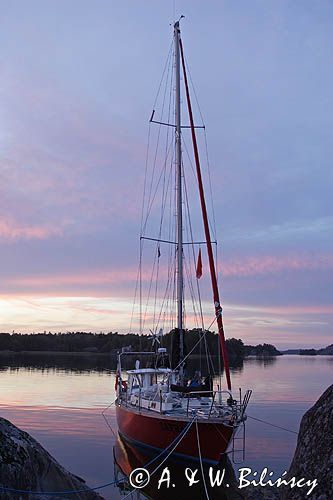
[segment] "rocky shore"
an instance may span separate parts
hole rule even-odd
[[[303,500],[306,498],[313,500],[333,500],[333,385],[331,385],[323,394],[311,409],[306,412],[302,419],[295,454],[288,472],[287,478],[297,477],[295,478],[317,479],[318,484],[311,494],[305,498],[304,488],[295,488],[291,490],[283,489],[281,496],[281,500]]]
[[[251,487],[244,489],[243,498],[247,500],[333,500],[333,385],[331,385],[322,395],[312,408],[306,412],[302,419],[299,432],[296,450],[289,470],[286,476],[286,480],[305,478],[305,481],[312,481],[316,480],[317,485],[308,496],[307,493],[311,487],[296,487],[292,488],[288,487]]]
[[[31,500],[35,499],[44,500],[48,499],[59,500],[69,499],[74,500],[102,500],[101,496],[90,490],[82,479],[68,472],[34,439],[27,433],[19,429],[7,420],[0,417],[0,500]],[[36,495],[28,493],[15,493],[14,489],[27,491],[50,492],[77,490],[81,493],[67,495]]]

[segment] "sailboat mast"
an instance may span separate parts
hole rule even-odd
[[[180,71],[180,32],[179,21],[174,24],[175,69],[176,94],[175,99],[175,137],[176,159],[176,182],[177,204],[177,324],[179,335],[179,346],[180,368],[179,372],[180,380],[183,381],[184,371],[184,366],[182,362],[184,358],[183,309],[183,231],[182,208],[182,160],[181,137],[181,124]]]
[[[203,218],[204,227],[210,270],[216,318],[222,353],[228,389],[231,390],[231,382],[228,355],[226,346],[222,316],[222,309],[220,302],[215,265],[214,260],[209,225],[207,211],[204,193],[199,156],[194,123],[191,103],[184,56],[182,41],[179,38],[179,44],[183,71],[187,104],[191,128],[192,142],[194,153],[197,175],[198,184]]]

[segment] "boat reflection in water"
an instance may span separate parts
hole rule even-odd
[[[202,465],[205,481],[203,479],[200,463],[182,460],[171,456],[166,460],[167,452],[162,455],[160,453],[140,448],[129,443],[118,436],[113,449],[114,457],[114,472],[115,480],[119,481],[118,486],[120,495],[128,498],[139,499],[147,498],[158,500],[170,499],[170,495],[183,499],[191,498],[191,500],[206,498],[224,500],[238,500],[243,498],[238,489],[232,465],[228,457],[215,466]],[[149,471],[150,479],[147,485],[140,489],[134,488],[129,479],[131,472],[139,468],[144,468]],[[214,479],[219,469],[220,475],[225,471],[222,485],[211,486],[209,469],[212,469],[211,475]],[[188,486],[191,476],[195,480],[195,484]],[[134,482],[134,475],[130,480]],[[169,480],[166,468],[169,472]],[[206,483],[207,492],[205,488]]]

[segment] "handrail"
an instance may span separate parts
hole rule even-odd
[[[232,395],[230,391],[226,390],[206,390],[208,391],[203,390],[200,390],[196,391],[192,391],[184,393],[183,394],[182,392],[183,396],[199,394],[222,394],[224,393],[229,394],[230,397],[232,397]]]
[[[118,356],[127,355],[140,355],[138,354],[145,355],[155,355],[155,352],[151,351],[126,351],[118,353]]]
[[[221,390],[213,391],[215,390],[209,391],[201,391],[197,390],[199,391],[193,391],[186,393],[183,394],[183,398],[184,396],[195,395],[200,395],[199,397],[203,394],[212,394],[212,401],[208,415],[208,418],[210,418],[215,403],[216,395],[218,394],[222,395],[224,393],[228,394],[232,399],[232,395],[230,391],[226,390]],[[187,397],[187,403],[186,414],[188,417],[190,399],[191,398]],[[243,405],[239,405],[240,407],[240,412],[241,410],[241,406]]]
[[[230,391],[226,390],[215,390],[209,391],[191,391],[182,395],[183,396],[198,396],[199,398],[203,395],[211,395],[212,400],[208,411],[205,418],[210,419],[216,410],[219,414],[219,410],[227,404],[223,403],[220,397],[218,402],[217,399],[217,395],[227,394],[232,400],[234,404],[227,403],[232,413],[233,422],[240,422],[243,420],[246,408],[252,393],[252,391],[247,391],[243,399],[242,403],[237,402],[233,399]],[[159,402],[159,408],[161,415],[163,412],[163,394],[161,390],[157,390],[152,395],[151,393],[149,400]],[[201,410],[198,406],[190,407],[190,397],[187,397],[186,414],[187,418],[189,416],[190,410],[195,414],[199,415]],[[137,398],[135,405],[137,405],[140,413],[144,407],[142,407],[142,388],[140,387],[137,393]],[[126,392],[124,402],[127,408],[130,401],[128,392]]]

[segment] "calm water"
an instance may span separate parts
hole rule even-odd
[[[62,465],[75,474],[84,478],[91,487],[112,481],[114,476],[114,463],[113,458],[116,428],[114,410],[111,406],[106,412],[108,426],[101,413],[114,399],[114,373],[100,367],[93,369],[76,367],[74,371],[63,367],[51,367],[44,369],[38,367],[16,366],[0,357],[0,415],[33,435]],[[332,382],[333,368],[333,357],[282,356],[272,360],[247,359],[242,367],[233,370],[233,386],[236,394],[238,387],[254,389],[253,396],[248,409],[249,418],[246,427],[246,460],[242,467],[247,466],[260,470],[265,466],[279,474],[289,467],[295,447],[297,436],[290,432],[272,427],[255,419],[267,421],[296,432],[303,414]],[[107,499],[119,498],[118,488],[110,488],[99,491]]]

